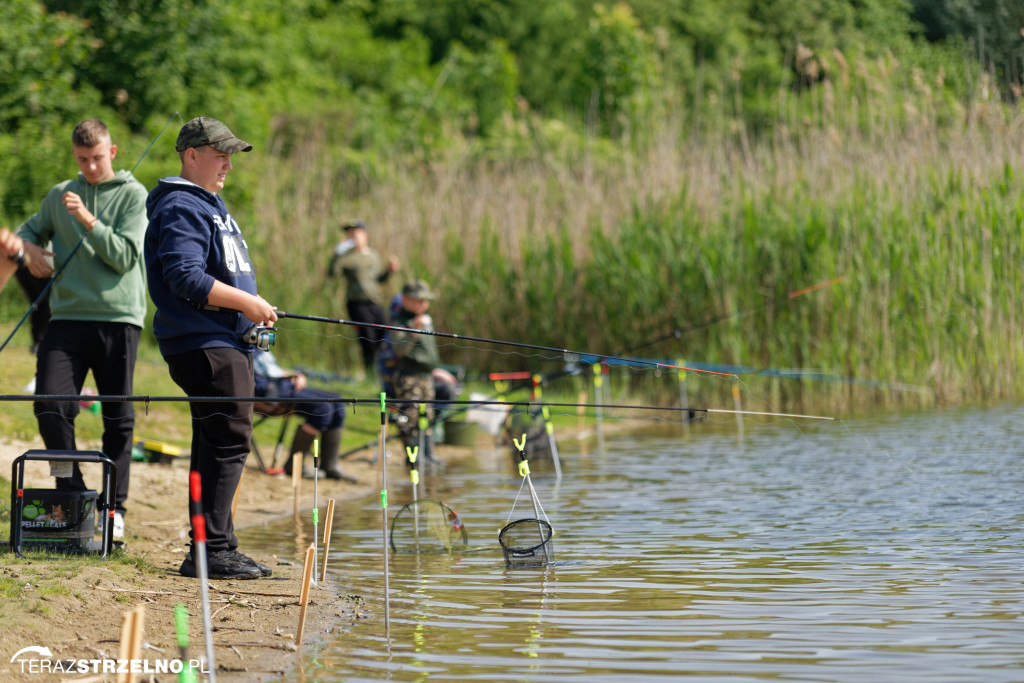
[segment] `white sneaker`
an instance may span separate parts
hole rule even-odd
[[[115,539],[123,539],[124,535],[124,521],[123,514],[115,511],[112,537]],[[102,534],[103,530],[103,526],[105,519],[102,515],[97,515],[95,524],[96,532]]]

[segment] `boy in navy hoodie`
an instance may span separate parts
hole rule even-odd
[[[274,307],[258,295],[252,263],[242,233],[218,193],[223,187],[233,153],[250,151],[253,146],[233,135],[224,124],[212,118],[197,117],[182,126],[175,145],[181,160],[181,175],[161,179],[146,201],[149,224],[144,241],[149,293],[157,309],[152,327],[172,378],[188,396],[224,396],[225,402],[190,402],[192,419],[191,468],[201,475],[203,513],[206,523],[209,578],[251,579],[270,575],[271,569],[238,552],[230,509],[250,447],[253,407],[250,401],[230,401],[229,397],[253,397],[253,346],[242,339],[253,325],[272,326],[277,319]],[[197,576],[194,553],[188,554],[179,569],[182,576]]]

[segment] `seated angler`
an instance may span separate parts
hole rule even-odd
[[[435,294],[426,282],[418,280],[405,284],[401,294],[401,303],[392,318],[393,329],[389,330],[391,344],[395,358],[394,370],[391,377],[396,398],[402,401],[400,409],[407,419],[399,425],[405,448],[417,447],[420,441],[419,404],[424,403],[428,425],[423,440],[424,450],[423,457],[426,462],[433,461],[432,447],[434,408],[435,392],[434,373],[440,363],[440,356],[435,338],[430,333],[434,332],[432,317],[427,313]]]
[[[283,370],[271,352],[257,349],[254,358],[255,397],[263,397],[295,399],[296,411],[306,419],[296,430],[285,469],[290,475],[293,456],[297,453],[303,453],[303,478],[315,478],[314,467],[305,463],[305,455],[312,455],[312,445],[317,436],[321,436],[320,469],[329,478],[359,483],[355,477],[343,471],[339,463],[339,456],[345,413],[344,403],[336,402],[341,396],[330,392],[308,388],[306,378],[302,373]]]

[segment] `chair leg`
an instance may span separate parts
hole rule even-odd
[[[262,458],[255,440],[253,437],[250,442],[250,446],[252,454],[256,457],[260,471],[266,473],[267,471],[263,458]]]
[[[283,416],[282,425],[274,452],[272,463],[272,468],[276,469],[279,456],[284,447],[283,444],[285,439],[286,433],[292,415],[291,411]]]

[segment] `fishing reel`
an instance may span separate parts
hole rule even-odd
[[[271,346],[276,342],[276,331],[263,325],[253,324],[245,332],[240,335],[239,339],[243,343],[254,345],[258,349],[264,351],[269,351]]]

